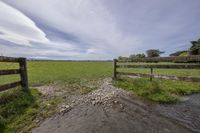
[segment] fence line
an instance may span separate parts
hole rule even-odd
[[[152,57],[140,58],[136,58],[131,60],[121,61],[119,59],[119,62],[200,62],[200,55],[194,55],[190,56],[186,56],[170,57]]]
[[[191,64],[179,65],[172,65],[174,64],[168,65],[161,65],[157,64],[159,65],[116,65],[116,68],[159,68],[168,69],[166,68],[173,69],[200,69],[200,65],[194,65],[196,64],[190,65]]]
[[[6,75],[15,74],[19,74],[20,72],[20,70],[18,69],[11,69],[9,70],[0,70],[0,75]]]
[[[117,72],[117,74],[121,75],[125,75],[134,76],[141,77],[150,78],[151,81],[153,77],[154,78],[163,79],[178,80],[183,81],[196,82],[200,82],[200,78],[192,77],[185,77],[171,76],[166,76],[158,75],[150,74],[136,73],[122,72]]]
[[[0,57],[0,62],[19,62],[19,60],[20,58],[9,57],[1,56]]]
[[[16,87],[21,85],[24,90],[28,89],[28,83],[27,68],[27,63],[26,58],[18,58],[10,57],[0,56],[0,62],[4,62],[19,63],[19,69],[12,69],[4,70],[0,70],[0,76],[7,75],[21,74],[20,75],[20,81],[15,82],[6,84],[0,86],[0,92],[3,91],[8,90],[8,89]]]
[[[117,78],[117,75],[128,75],[133,76],[150,78],[151,81],[153,78],[166,79],[177,80],[195,82],[200,82],[200,78],[194,77],[184,77],[172,76],[154,75],[153,72],[153,68],[168,69],[200,69],[200,64],[141,64],[137,64],[137,63],[133,65],[127,64],[121,64],[119,63],[130,62],[132,61],[122,61],[115,59],[113,61],[113,78]],[[185,59],[184,62],[191,62],[189,61],[196,62],[200,62],[200,57],[199,55],[197,56],[178,57],[163,57],[145,58],[138,58],[133,60],[132,62],[148,62],[146,63],[153,62],[161,62],[159,61],[166,62],[172,62],[179,61],[183,62],[183,59]],[[119,72],[116,70],[121,68],[128,68],[126,69],[133,68],[150,68],[150,74],[137,73],[125,72]]]

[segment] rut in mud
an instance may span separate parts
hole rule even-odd
[[[50,118],[46,120],[38,127],[32,130],[33,133],[47,133],[51,132],[58,133],[67,133],[65,132],[74,133],[88,133],[92,132],[99,133],[112,133],[110,132],[118,133],[129,133],[131,132],[136,133],[140,132],[141,133],[173,133],[186,133],[195,132],[200,133],[200,110],[200,98],[198,94],[191,96],[187,101],[183,102],[173,105],[163,105],[150,102],[138,97],[131,93],[115,87],[111,85],[111,79],[105,79],[103,83],[100,88],[86,95],[81,96],[77,97],[73,97],[69,98],[72,102],[69,104],[61,106],[61,112]]]

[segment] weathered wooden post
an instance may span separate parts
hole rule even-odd
[[[116,65],[117,59],[113,59],[113,79],[116,79],[117,77],[116,69]]]
[[[150,81],[152,81],[153,75],[153,68],[152,67],[150,68],[151,72]]]
[[[26,58],[19,58],[20,71],[21,85],[26,91],[28,88],[28,80],[27,67],[27,63]]]

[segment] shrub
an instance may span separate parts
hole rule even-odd
[[[174,53],[170,54],[170,56],[183,56],[188,54],[188,51],[184,50],[185,51],[178,51]]]
[[[150,49],[146,51],[148,57],[159,57],[161,53],[162,55],[164,52],[157,49]]]
[[[129,60],[133,60],[137,58],[145,58],[145,54],[133,54],[129,56]]]
[[[190,47],[189,51],[190,55],[200,55],[200,39],[197,41],[191,41],[192,46]]]
[[[127,57],[120,56],[119,55],[118,60],[125,61],[129,60],[129,58]]]

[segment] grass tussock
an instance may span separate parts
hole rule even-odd
[[[141,96],[153,101],[161,103],[173,103],[178,101],[182,95],[187,95],[200,92],[200,83],[195,83],[179,81],[165,80],[153,79],[153,81],[148,80],[150,79],[142,78],[131,78],[125,77],[127,78],[124,78],[116,80],[113,81],[113,84],[118,87],[122,88],[126,90],[132,91],[139,96]]]
[[[40,96],[40,94],[35,90],[34,89],[30,91],[24,91],[18,88],[16,89],[10,90],[6,92],[1,93],[0,96],[0,132],[17,132],[19,127],[21,127],[26,126],[23,124],[28,124],[29,122],[34,116],[37,112],[39,107],[38,104],[37,100]],[[27,118],[30,118],[30,120],[27,120]]]
[[[18,89],[13,89],[6,92],[0,93],[0,133],[7,132],[28,132],[29,130],[37,125],[37,122],[35,122],[36,118],[38,118],[41,120],[46,118],[55,112],[56,107],[59,102],[59,98],[52,98],[45,102],[44,103],[42,99],[43,97],[44,96],[35,89],[30,89],[30,91],[24,91],[20,88],[16,88]]]

